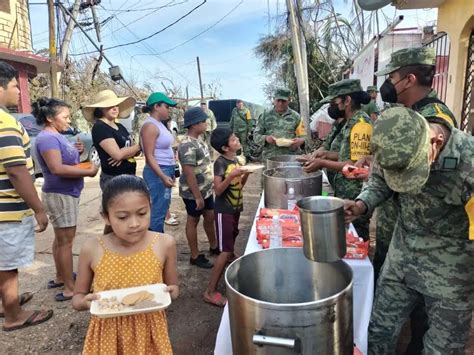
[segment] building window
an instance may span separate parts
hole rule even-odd
[[[10,0],[3,0],[1,1],[0,2],[0,12],[5,12],[9,14],[10,14],[11,10],[10,9]]]

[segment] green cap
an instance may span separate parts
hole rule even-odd
[[[285,88],[280,88],[275,90],[274,97],[275,100],[279,100],[277,99],[288,101],[291,93],[290,90],[289,90]]]
[[[375,73],[375,75],[380,76],[386,75],[398,70],[402,67],[413,65],[430,65],[434,66],[436,63],[436,57],[434,48],[428,47],[416,47],[414,48],[408,48],[399,50],[391,54],[391,59],[385,68]]]
[[[369,92],[373,91],[378,92],[377,86],[367,86],[367,90],[365,91]]]
[[[146,102],[147,107],[148,106],[153,106],[153,105],[161,102],[165,103],[169,106],[173,107],[177,105],[177,103],[166,96],[164,93],[160,92],[153,92],[148,98]]]
[[[418,192],[427,181],[430,173],[430,165],[428,152],[430,141],[430,131],[428,123],[425,118],[416,112],[406,107],[395,107],[386,110],[381,114],[375,123],[373,133],[371,140],[371,146],[375,160],[382,169],[387,185],[394,191],[403,193],[412,192]]]
[[[356,92],[360,92],[363,91],[361,84],[359,79],[345,79],[332,84],[328,88],[328,95],[320,102],[325,103],[329,102],[339,96]]]

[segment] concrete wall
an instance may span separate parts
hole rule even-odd
[[[448,85],[446,99],[446,104],[450,107],[459,123],[461,118],[462,105],[464,85],[467,57],[467,51],[469,35],[474,28],[474,0],[448,0],[438,9],[438,19],[437,28],[438,32],[442,31],[448,33],[451,43],[450,61],[448,75]]]
[[[28,14],[28,9],[27,0],[0,0],[0,47],[4,47],[12,49],[24,50],[31,51],[31,43],[30,28]]]

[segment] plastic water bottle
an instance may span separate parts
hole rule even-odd
[[[279,222],[278,216],[273,216],[272,221],[272,225],[270,229],[270,248],[277,248],[282,246],[282,233],[281,228]]]
[[[288,190],[287,200],[288,210],[294,210],[296,205],[297,201],[295,197],[294,188],[292,187],[291,186]]]

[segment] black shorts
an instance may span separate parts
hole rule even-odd
[[[189,199],[183,198],[183,200],[185,204],[186,210],[188,215],[194,217],[199,217],[203,214],[203,210],[213,210],[214,208],[214,199],[212,194],[211,196],[205,199],[204,202],[204,208],[201,210],[196,210],[196,201],[192,199]]]
[[[234,251],[235,240],[239,233],[238,224],[239,224],[240,212],[235,213],[215,213],[215,221],[216,235],[218,242],[219,250],[222,252],[229,252],[233,253]]]

